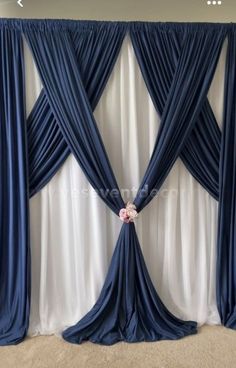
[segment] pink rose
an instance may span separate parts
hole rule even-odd
[[[120,219],[124,222],[129,223],[129,216],[128,216],[126,208],[122,208],[119,213],[119,215]]]
[[[136,206],[130,202],[128,202],[126,206],[126,208],[122,208],[119,213],[119,216],[122,221],[126,223],[133,222],[134,220],[138,215],[137,211],[136,210]]]

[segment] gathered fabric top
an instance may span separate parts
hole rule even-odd
[[[141,31],[148,32],[156,31],[184,33],[199,32],[223,32],[227,33],[236,31],[236,23],[204,23],[198,22],[194,23],[184,22],[158,22],[136,21],[108,21],[86,20],[76,20],[54,19],[29,19],[7,18],[0,18],[0,28],[5,28],[18,30],[23,32],[29,30],[46,31],[50,30],[59,31],[64,30],[85,32],[89,31],[117,29],[117,32]]]

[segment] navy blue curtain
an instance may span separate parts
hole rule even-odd
[[[172,32],[167,34],[162,31],[160,27],[152,27],[144,26],[141,32],[138,32],[135,27],[131,28],[131,38],[137,59],[145,81],[155,107],[160,116],[162,116],[171,89],[171,85],[176,72],[183,42],[182,32]],[[180,157],[190,172],[209,193],[217,200],[219,196],[219,165],[220,149],[221,133],[207,98],[206,99],[199,114],[198,120],[193,129],[180,154]],[[193,26],[189,25],[190,29]]]
[[[29,317],[29,255],[28,210],[27,157],[24,84],[24,65],[21,36],[20,32],[0,24],[0,147],[0,243],[0,345],[6,345],[18,343],[23,339],[27,332]]]
[[[40,32],[30,29],[29,31],[25,30],[25,36],[30,46],[38,68],[51,108],[63,134],[65,141],[76,158],[92,186],[98,189],[98,193],[109,207],[117,214],[124,205],[110,164],[94,118],[90,104],[82,81],[73,43],[69,32],[59,29],[52,31],[50,28]],[[118,194],[113,196],[114,191]]]
[[[74,155],[89,181],[110,209],[118,215],[121,208],[125,206],[94,118],[93,113],[116,59],[125,34],[129,31],[142,72],[155,106],[161,117],[161,124],[150,161],[134,202],[139,212],[153,199],[179,155],[193,175],[215,198],[219,198],[219,226],[217,272],[217,301],[223,324],[235,329],[235,261],[234,250],[236,161],[235,148],[236,139],[234,98],[235,94],[236,41],[235,25],[182,24],[102,22],[0,20],[0,37],[0,125],[1,129],[0,192],[1,211],[0,216],[0,345],[17,343],[22,340],[27,332],[29,315],[29,284],[28,181],[32,195],[50,180],[71,151]],[[94,307],[75,325],[63,332],[65,340],[76,343],[88,340],[98,343],[111,344],[123,340],[128,342],[176,339],[196,332],[196,323],[192,321],[182,321],[171,314],[163,304],[154,288],[148,273],[137,236],[134,223],[123,223],[102,291]],[[207,99],[207,94],[226,33],[229,38],[225,92],[224,127],[222,137]],[[30,46],[42,80],[44,88],[28,120],[28,133],[26,133],[22,44],[22,32]],[[29,157],[29,174],[27,164],[27,153]],[[27,136],[31,142],[27,148]]]
[[[42,90],[27,121],[29,148],[29,168],[30,196],[32,196],[48,183],[58,170],[71,152],[68,145],[64,139],[47,99],[46,93]],[[125,27],[118,31],[117,27],[107,28],[102,22],[101,25],[92,30],[89,25],[69,34],[75,49],[76,57],[82,81],[92,108],[94,110],[98,102],[118,56],[125,34]]]
[[[194,128],[197,124],[198,117],[202,110],[207,94],[216,66],[225,36],[225,31],[223,27],[219,29],[217,33],[213,30],[205,30],[200,27],[198,32],[196,27],[193,32],[192,26],[185,28],[183,34],[179,36],[184,40],[181,52],[171,85],[167,100],[162,114],[160,130],[159,129],[158,137],[150,163],[140,188],[141,194],[137,196],[135,203],[140,210],[152,200],[152,188],[158,189],[171,168],[173,163],[183,150]],[[144,187],[148,182],[149,186],[149,191],[147,196],[143,199],[141,195]],[[165,38],[173,37],[169,31]],[[155,171],[155,176],[152,175]]]
[[[228,34],[228,46],[225,85],[224,110],[224,119],[220,164],[220,187],[219,210],[218,239],[217,276],[217,298],[218,308],[222,322],[225,326],[236,329],[236,236],[235,232],[236,226],[236,38],[235,29]]]
[[[78,342],[89,339],[95,342],[110,344],[121,340],[130,341],[157,340],[165,338],[175,339],[196,332],[196,323],[181,321],[169,313],[161,302],[153,287],[144,263],[133,224],[124,224],[122,229],[105,283],[98,301],[92,310],[75,326],[65,331],[63,335],[66,340],[73,342]],[[67,32],[59,30],[52,32],[46,30],[39,33],[31,29],[24,34],[31,48],[42,79],[48,100],[69,147],[77,159],[89,181],[112,210],[118,214],[124,203],[120,195],[112,196],[114,188],[119,194],[116,181],[92,113],[88,98],[82,82],[73,44]],[[163,113],[163,117],[166,121],[162,124],[155,148],[138,196],[135,202],[139,211],[152,199],[151,190],[144,199],[141,194],[143,188],[147,186],[151,189],[158,189],[162,183],[179,154],[195,123],[204,101],[212,78],[225,35],[223,31],[209,33],[193,32],[188,29],[182,34],[185,40],[171,92],[172,97],[169,101],[169,105]],[[133,264],[131,273],[129,271],[129,264]],[[149,315],[145,314],[146,309],[150,311]],[[118,292],[120,296],[114,300]],[[103,195],[105,188],[107,195]]]
[[[80,343],[84,340],[89,340],[98,343],[111,344],[121,340],[130,342],[139,341],[151,341],[165,339],[176,339],[196,332],[196,323],[191,321],[183,322],[172,315],[161,302],[153,286],[147,271],[134,226],[133,224],[124,224],[122,228],[102,291],[96,303],[89,313],[82,318],[76,325],[69,328],[62,335],[68,341],[74,343]],[[198,115],[205,100],[208,89],[212,79],[225,35],[224,31],[213,33],[192,32],[188,30],[181,35],[184,39],[183,46],[174,79],[171,88],[170,95],[163,114],[161,126],[151,159],[134,203],[135,203],[139,212],[153,198],[156,192],[161,186],[178,156],[197,120]],[[165,33],[168,39],[171,28]]]
[[[97,302],[90,312],[77,324],[71,327],[62,334],[67,341],[78,343],[84,340],[90,340],[98,343],[111,344],[121,340],[132,342],[137,341],[151,341],[163,339],[176,339],[196,332],[196,323],[191,321],[184,322],[173,316],[165,307],[160,300],[150,280],[140,248],[135,229],[133,224],[124,224],[122,228],[105,282],[101,293]],[[31,29],[24,34],[31,48],[42,79],[49,103],[68,145],[78,161],[88,179],[108,206],[117,214],[124,204],[120,195],[112,196],[113,189],[120,193],[108,158],[93,116],[91,106],[81,78],[73,43],[67,32],[59,30],[52,32],[46,30],[39,33]],[[212,79],[225,35],[224,28],[217,32],[201,32],[197,29],[187,28],[182,34],[184,40],[175,76],[171,85],[169,97],[162,115],[162,122],[152,157],[141,185],[135,203],[139,212],[153,197],[153,189],[159,189],[176,159],[180,153],[194,126],[206,98],[207,92]],[[147,196],[143,196],[143,190],[148,187]],[[108,190],[104,198],[104,189]]]

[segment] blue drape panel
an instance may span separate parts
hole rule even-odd
[[[225,85],[224,110],[224,121],[222,142],[220,164],[220,188],[219,211],[218,236],[217,278],[217,299],[218,307],[222,322],[225,326],[236,329],[236,236],[235,232],[236,226],[236,35],[234,30],[228,35],[228,46],[226,70]]]
[[[182,34],[183,42],[181,53],[171,85],[167,100],[162,114],[160,127],[157,139],[152,156],[140,187],[135,203],[139,211],[144,207],[152,200],[152,189],[158,190],[172,167],[175,161],[182,151],[196,123],[206,98],[208,90],[214,74],[225,36],[225,32],[222,27],[218,32],[201,30],[193,32],[192,30],[186,31]],[[143,194],[146,185],[148,192],[144,199]],[[165,37],[171,37],[168,32]]]
[[[32,196],[48,183],[64,162],[70,153],[70,149],[65,141],[43,90],[42,91],[27,121],[28,125],[29,156],[30,196]],[[94,111],[115,63],[120,50],[125,33],[125,27],[121,32],[117,30],[117,27],[108,28],[101,24],[101,26],[95,29],[87,28],[72,33],[71,38],[74,45],[77,60],[82,80],[92,108]]]
[[[144,27],[141,32],[137,32],[135,28],[131,31],[131,40],[145,81],[151,97],[158,113],[162,116],[169,94],[180,56],[181,47],[183,40],[182,33],[174,32],[168,35],[159,28],[154,28]],[[206,98],[199,115],[197,124],[194,127],[180,154],[182,160],[190,172],[200,183],[214,198],[218,199],[220,142],[221,138],[221,133],[209,103]]]
[[[52,111],[57,120],[66,142],[79,163],[90,183],[94,188],[98,189],[98,193],[109,207],[118,214],[120,208],[124,206],[116,181],[102,141],[93,116],[92,109],[89,103],[81,78],[73,43],[69,33],[63,30],[59,30],[52,32],[49,30],[38,32],[31,29],[29,32],[25,31],[25,36],[32,50]],[[115,190],[116,195],[113,194]]]
[[[143,259],[135,229],[133,224],[124,224],[122,228],[102,291],[94,307],[75,325],[69,328],[62,335],[68,341],[74,343],[80,343],[84,340],[105,344],[112,344],[121,340],[129,342],[140,341],[152,341],[164,339],[176,339],[196,332],[196,323],[191,321],[182,321],[173,316],[165,307],[156,293],[149,276]],[[215,69],[225,35],[224,31],[217,33],[188,32],[183,34],[184,40],[175,76],[172,83],[170,95],[163,113],[161,125],[152,156],[135,201],[139,212],[153,197],[153,189],[158,190],[178,156],[197,120],[198,115],[205,100]],[[170,29],[165,36],[169,37]]]
[[[28,270],[29,254],[28,219],[28,201],[27,168],[26,128],[25,115],[24,84],[24,64],[20,32],[6,28],[0,24],[0,176],[1,180],[0,185],[0,345],[5,345],[18,343],[23,339],[27,332],[29,316],[29,274]]]
[[[40,95],[35,104],[34,107],[27,120],[28,149],[29,171],[29,183],[30,197],[31,197],[44,187],[51,179],[63,164],[70,153],[69,147],[66,143],[50,108],[44,91],[41,91]]]
[[[144,261],[140,254],[140,250],[134,226],[125,224],[122,229],[104,286],[98,301],[90,313],[83,318],[77,325],[70,328],[63,333],[65,339],[72,342],[80,342],[88,339],[97,343],[110,344],[120,340],[131,341],[152,341],[166,338],[175,339],[196,332],[196,323],[191,321],[183,322],[169,313],[158,297],[144,266]],[[114,175],[93,116],[86,92],[82,83],[74,49],[69,35],[65,32],[57,31],[52,34],[48,31],[38,33],[31,30],[29,32],[25,31],[26,38],[32,50],[49,102],[63,133],[64,137],[85,173],[88,179],[108,206],[117,214],[124,204],[120,196]],[[218,56],[223,38],[222,33],[211,38],[211,47],[209,48],[210,37],[201,38],[187,33],[183,54],[179,68],[183,69],[182,82],[187,83],[183,76],[188,79],[185,69],[189,62],[188,52],[194,49],[192,42],[198,47],[202,48],[198,62],[202,64],[203,54],[206,61],[203,73],[199,73],[199,65],[193,64],[192,77],[194,81],[199,74],[199,80],[195,91],[199,91],[200,100],[208,88]],[[193,116],[199,109],[198,100],[190,99]],[[151,314],[151,320],[146,315],[142,316],[143,311],[148,308]],[[178,142],[173,149],[177,151],[182,141],[180,137]],[[126,288],[116,288],[125,281]],[[129,272],[128,264],[133,264],[133,271]],[[187,126],[189,121],[185,118],[183,125]],[[173,121],[173,125],[178,125],[178,118]],[[113,199],[112,191],[116,189],[116,195]],[[107,193],[105,198],[102,193],[105,188]],[[159,185],[164,179],[164,174],[160,178]],[[120,297],[114,300],[114,296],[119,293]],[[152,185],[152,179],[149,183],[146,178],[145,183]],[[152,175],[157,176],[154,168]],[[183,135],[183,139],[187,139],[187,135]],[[191,83],[188,89],[192,89]],[[154,322],[150,326],[150,320]],[[182,103],[186,102],[184,97]],[[210,59],[209,54],[213,54]]]
[[[93,342],[106,345],[110,345],[120,341],[132,342],[145,341],[154,341],[166,339],[177,339],[187,335],[196,333],[196,323],[190,321],[184,322],[172,315],[166,308],[161,301],[152,283],[146,267],[136,232],[134,224],[123,224],[115,249],[102,291],[94,307],[76,325],[69,328],[63,333],[64,340],[74,343],[80,343],[84,340],[89,340]]]
[[[106,344],[110,344],[122,340],[130,342],[139,341],[151,341],[165,339],[176,339],[196,332],[196,324],[191,321],[184,322],[174,317],[164,306],[155,292],[143,260],[136,233],[133,224],[124,224],[122,228],[104,285],[97,302],[88,314],[83,317],[76,325],[69,328],[63,333],[63,337],[69,342],[80,343],[85,340]],[[152,193],[153,189],[159,189],[189,136],[191,130],[195,124],[210,85],[225,35],[223,31],[216,34],[186,32],[183,36],[185,38],[175,77],[172,83],[170,97],[163,113],[161,126],[151,159],[134,203],[139,211],[153,198]],[[143,195],[146,191],[148,187],[147,195]]]

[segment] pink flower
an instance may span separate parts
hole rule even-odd
[[[119,213],[119,215],[120,219],[124,222],[129,223],[129,219],[126,208],[122,208]]]
[[[128,202],[126,206],[126,208],[122,208],[119,213],[119,216],[122,221],[126,223],[133,222],[134,220],[138,215],[137,211],[136,210],[136,206],[130,202]]]

